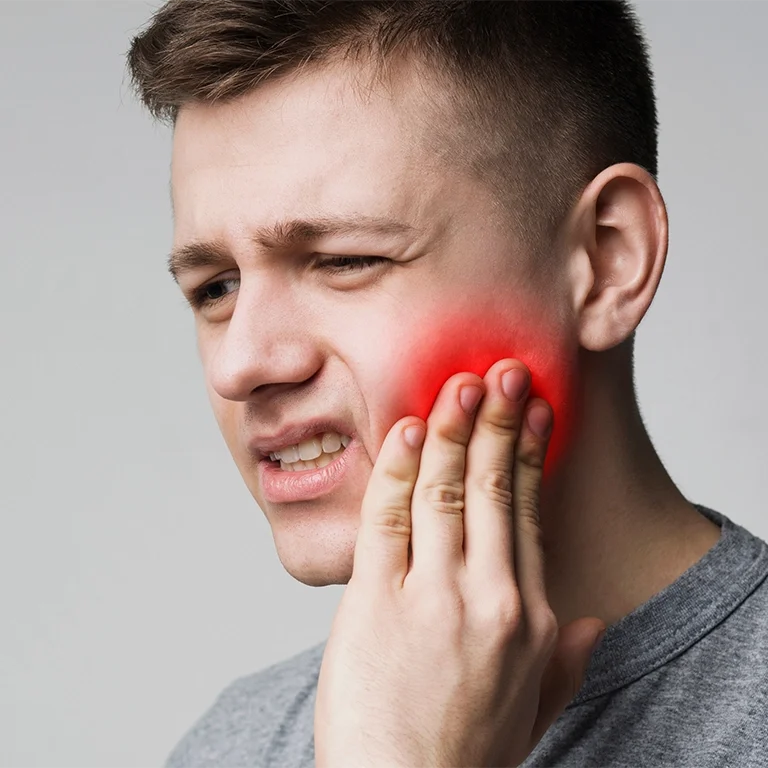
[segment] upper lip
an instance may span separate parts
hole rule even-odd
[[[318,418],[310,421],[288,425],[278,432],[271,435],[256,435],[248,440],[248,450],[260,458],[264,458],[281,449],[298,443],[315,435],[326,432],[333,432],[352,437],[351,428],[337,418]]]

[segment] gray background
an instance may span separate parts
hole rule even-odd
[[[122,54],[157,2],[0,2],[0,71],[1,265],[10,291],[0,305],[2,360],[0,427],[2,454],[0,565],[0,762],[5,766],[147,766],[160,764],[177,740],[230,680],[297,652],[325,638],[342,588],[312,589],[286,575],[274,552],[269,527],[241,481],[209,410],[195,349],[192,319],[163,266],[171,235],[168,183],[170,134],[142,113],[128,91]],[[768,108],[766,104],[768,3],[661,1],[638,5],[652,48],[661,120],[660,182],[672,219],[670,254],[659,293],[637,336],[637,376],[642,410],[663,459],[688,499],[710,505],[768,539],[763,493],[768,425],[765,244]]]

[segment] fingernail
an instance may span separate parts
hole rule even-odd
[[[419,448],[424,441],[425,435],[425,431],[422,427],[415,425],[411,425],[404,430],[404,439],[409,446],[415,449]]]
[[[533,433],[540,438],[544,439],[548,437],[552,426],[552,421],[549,410],[542,406],[535,406],[529,410],[527,417],[528,424]]]
[[[502,389],[505,395],[510,401],[515,402],[519,401],[523,396],[528,386],[528,376],[526,372],[519,368],[515,368],[505,373],[502,377]]]
[[[479,387],[472,385],[466,385],[461,388],[459,395],[460,402],[463,409],[468,415],[472,415],[474,412],[482,396],[482,391]]]

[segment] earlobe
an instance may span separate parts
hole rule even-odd
[[[640,322],[655,295],[664,267],[668,242],[668,223],[665,204],[654,179],[643,169],[633,164],[623,163],[608,167],[587,186],[574,211],[575,232],[579,232],[571,253],[571,278],[573,303],[579,326],[579,338],[581,346],[592,351],[602,351],[612,348],[628,338]]]

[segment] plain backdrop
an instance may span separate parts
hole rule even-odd
[[[123,54],[158,2],[84,2],[0,2],[0,262],[8,291],[0,304],[2,480],[0,484],[0,762],[3,766],[120,767],[160,765],[177,741],[230,681],[292,655],[326,638],[342,587],[309,588],[291,579],[277,559],[268,525],[240,479],[209,409],[196,352],[192,319],[163,264],[172,237],[168,192],[171,131],[152,122],[129,93]],[[766,195],[768,118],[768,3],[657,1],[637,5],[651,45],[660,117],[660,183],[672,220],[670,250],[661,288],[637,335],[637,379],[642,412],[662,459],[689,500],[712,506],[760,536],[768,539],[764,495],[768,425]]]

